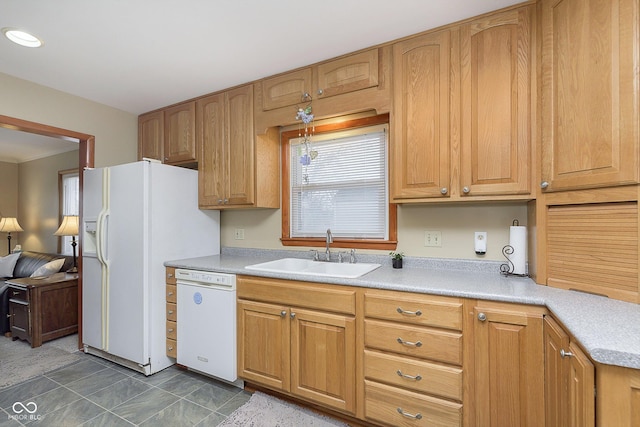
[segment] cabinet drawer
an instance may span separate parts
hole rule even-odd
[[[395,426],[456,427],[462,426],[462,404],[451,402],[436,398],[365,380],[365,415],[367,419],[379,421]]]
[[[177,323],[174,321],[167,320],[166,323],[166,337],[175,340],[177,337]]]
[[[365,323],[365,346],[397,353],[459,365],[462,365],[462,334],[432,328],[413,326],[367,319]]]
[[[462,302],[455,298],[421,295],[421,294],[378,291],[366,291],[365,296],[365,316],[414,324],[424,325],[457,330],[462,330],[462,317],[463,313]]]
[[[177,301],[177,285],[173,285],[167,284],[166,287],[166,300],[167,302],[176,303]]]
[[[177,341],[172,339],[167,338],[166,341],[166,354],[168,357],[177,358]]]
[[[166,270],[166,283],[175,285],[176,283],[175,268],[171,267],[167,267]]]
[[[24,302],[28,301],[27,295],[27,291],[26,289],[22,289],[10,287],[8,291],[8,295],[10,299],[19,300],[24,301]]]
[[[461,369],[403,357],[380,353],[375,351],[365,350],[364,365],[365,377],[372,380],[421,392],[461,401],[463,384]]]
[[[177,305],[174,303],[166,303],[166,316],[167,320],[174,321],[178,320],[177,319]]]

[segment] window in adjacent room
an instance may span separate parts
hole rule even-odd
[[[330,229],[334,240],[333,247],[383,249],[395,248],[397,243],[396,218],[396,207],[389,203],[387,162],[388,152],[388,114],[379,116],[362,118],[315,127],[310,147],[306,147],[297,130],[283,132],[283,190],[282,241],[284,245],[299,246],[321,246],[325,244],[326,232]]]
[[[60,196],[59,211],[59,224],[65,215],[79,215],[79,173],[77,169],[73,170],[59,171],[59,190]],[[60,236],[60,244],[59,253],[67,255],[72,255],[73,250],[71,245],[72,237],[70,236]]]

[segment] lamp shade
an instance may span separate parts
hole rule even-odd
[[[0,219],[0,232],[20,232],[24,231],[19,224],[16,218],[5,217],[5,218]]]
[[[60,236],[74,236],[78,235],[79,227],[79,223],[78,216],[64,216],[61,224],[57,231],[53,235]]]

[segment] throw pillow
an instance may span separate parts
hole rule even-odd
[[[36,277],[49,276],[57,272],[61,269],[64,264],[65,259],[57,259],[49,262],[43,265],[36,270],[30,277]]]
[[[4,257],[0,257],[0,277],[6,277],[10,278],[13,277],[13,274],[16,263],[21,254],[20,252],[14,253],[8,255]]]

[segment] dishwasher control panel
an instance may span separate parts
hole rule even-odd
[[[195,283],[228,286],[235,286],[236,278],[234,274],[219,273],[215,272],[181,269],[176,269],[175,273],[177,281],[178,280]]]

